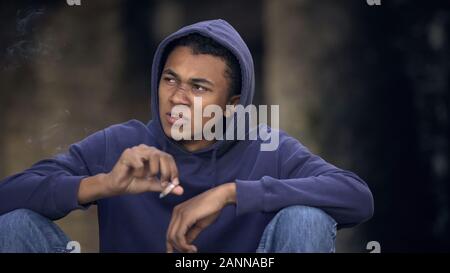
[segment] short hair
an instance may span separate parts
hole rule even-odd
[[[173,41],[168,45],[164,53],[163,58],[164,63],[167,60],[168,56],[176,47],[180,46],[184,46],[188,47],[192,50],[193,54],[206,54],[221,58],[225,62],[226,66],[225,71],[225,75],[229,80],[229,97],[240,94],[241,90],[241,72],[239,63],[235,55],[229,50],[211,38],[201,35],[202,34],[192,33],[194,34],[189,34]]]

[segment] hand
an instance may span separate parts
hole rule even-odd
[[[235,183],[227,183],[214,188],[213,188],[198,195],[176,206],[173,211],[172,216],[167,233],[166,244],[167,252],[172,253],[175,249],[181,252],[197,252],[197,247],[191,243],[196,239],[200,232],[215,221],[223,207],[229,204],[235,203],[236,193],[236,187]]]
[[[177,167],[173,158],[170,154],[161,151],[153,147],[142,144],[141,145],[126,149],[122,154],[110,173],[106,174],[104,180],[107,186],[110,195],[129,194],[134,194],[146,192],[161,192],[170,182],[178,186],[173,189],[171,193],[178,195],[183,194],[183,188],[179,185],[178,172]],[[156,176],[160,173],[160,179]]]

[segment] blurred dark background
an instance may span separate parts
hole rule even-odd
[[[256,68],[257,86],[255,103],[279,104],[281,127],[296,137],[313,151],[335,165],[354,171],[367,181],[375,197],[375,217],[354,229],[338,231],[338,252],[368,252],[365,245],[370,241],[379,241],[382,252],[438,252],[450,250],[449,195],[449,59],[450,1],[432,1],[381,0],[381,5],[370,5],[364,0],[196,1],[118,1],[81,0],[79,5],[69,6],[66,1],[1,1],[0,14],[0,178],[18,172],[39,160],[63,151],[71,144],[102,128],[134,118],[147,122],[150,117],[150,71],[153,54],[158,43],[168,34],[187,24],[207,19],[222,18],[230,22],[241,34],[252,52]],[[57,223],[74,239],[80,242],[83,252],[98,251],[98,233],[96,211],[94,207],[85,212],[75,211]]]

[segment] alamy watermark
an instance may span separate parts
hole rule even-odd
[[[81,0],[66,0],[66,3],[70,6],[81,6]]]
[[[366,0],[366,3],[371,6],[380,6],[381,4],[381,0]]]
[[[81,253],[81,246],[79,242],[77,241],[69,241],[66,246],[66,249],[68,253]]]
[[[368,250],[370,250],[369,254],[370,253],[381,253],[381,246],[379,242],[377,241],[371,241],[367,243],[366,248]]]
[[[267,105],[259,105],[258,110],[255,105],[249,105],[245,107],[241,105],[226,105],[225,111],[218,105],[213,104],[209,105],[202,109],[202,97],[195,97],[193,113],[191,112],[191,108],[185,105],[177,105],[172,108],[170,116],[174,121],[171,127],[171,137],[175,140],[200,140],[204,139],[209,141],[214,140],[257,140],[258,136],[262,141],[260,151],[273,151],[277,149],[279,144],[279,105],[270,105],[270,129],[267,125],[269,114]],[[210,118],[203,126],[202,118]],[[226,127],[224,129],[224,122]]]

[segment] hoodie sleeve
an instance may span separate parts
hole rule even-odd
[[[265,176],[258,180],[237,180],[237,215],[257,211],[272,212],[291,205],[302,205],[320,208],[334,218],[341,228],[358,224],[372,217],[373,213],[373,197],[366,183],[354,173],[340,169],[325,161],[318,156],[314,155],[294,138],[289,137],[280,144],[278,168],[280,179],[269,176]]]
[[[79,205],[77,196],[80,182],[84,178],[92,175],[94,170],[103,169],[105,158],[105,131],[103,130],[92,135],[77,143],[71,145],[68,152],[57,155],[50,159],[46,159],[38,162],[26,170],[6,178],[0,182],[0,215],[13,210],[21,208],[29,209],[41,214],[51,219],[58,219],[63,217],[73,210],[78,209],[84,209],[88,207]]]

